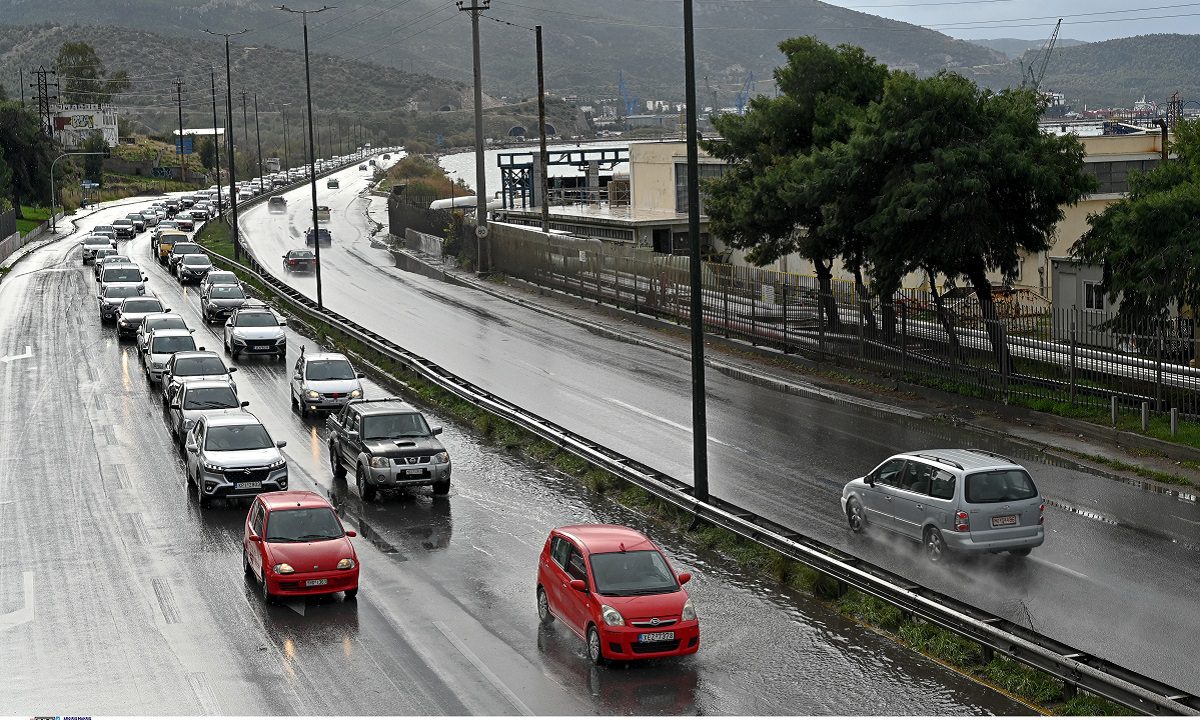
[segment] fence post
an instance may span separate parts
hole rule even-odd
[[[614,278],[615,306],[618,310],[621,308],[620,299],[620,266],[621,256],[619,252],[614,258]]]
[[[1012,361],[1012,358],[1008,350],[1006,334],[1003,332],[1003,328],[999,326],[1000,321],[996,320],[999,332],[998,334],[1002,344],[1001,363],[1002,397],[1004,404],[1009,404],[1009,367]]]
[[[732,267],[731,269],[730,278],[722,284],[723,295],[724,329],[724,335],[727,340],[730,336],[729,294],[729,287],[732,282]]]
[[[907,345],[907,310],[908,302],[902,302],[900,307],[901,309],[901,339],[902,361],[902,378],[905,378],[907,374],[907,364],[908,360]]]
[[[1110,407],[1111,423],[1115,429],[1118,425],[1118,399],[1116,395],[1112,395],[1110,398]]]
[[[1074,405],[1076,396],[1076,371],[1077,367],[1076,350],[1076,326],[1073,318],[1072,318],[1069,337],[1070,341],[1070,364],[1069,368],[1070,390],[1070,402]]]
[[[855,301],[857,301],[859,322],[858,323],[858,338],[859,356],[861,362],[865,357],[865,333],[863,303],[860,293],[860,286],[855,282],[854,291]]]
[[[1178,421],[1178,409],[1173,406],[1170,410],[1170,432],[1172,437],[1175,437],[1177,433]]]
[[[788,282],[787,284],[786,276],[781,284],[782,294],[782,302],[781,306],[782,310],[783,336],[783,350],[784,354],[789,354],[788,329],[788,313],[787,292]]]
[[[758,337],[757,332],[757,317],[756,310],[757,304],[756,297],[759,291],[757,273],[755,273],[751,280],[750,286],[751,290],[750,298],[752,322],[751,335],[752,346],[756,346]]]
[[[1148,431],[1149,419],[1149,404],[1146,400],[1141,403],[1141,428],[1143,432]]]
[[[1156,411],[1161,411],[1162,407],[1162,352],[1163,336],[1160,329],[1156,349],[1156,375],[1155,408]]]
[[[818,322],[818,360],[823,361],[825,352],[825,335],[824,331],[825,319],[825,308],[821,291],[818,286],[817,294]]]
[[[597,302],[599,305],[603,300],[602,283],[602,271],[604,260],[603,245],[601,245],[601,249],[598,255],[595,274],[597,297]]]

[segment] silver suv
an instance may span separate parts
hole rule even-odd
[[[255,496],[263,492],[286,490],[288,485],[288,465],[280,450],[287,442],[275,442],[254,414],[238,409],[220,411],[199,417],[185,439],[187,485],[196,488],[199,504],[205,508],[213,498],[230,499]]]
[[[847,482],[840,501],[852,531],[859,532],[872,525],[921,541],[928,560],[941,563],[950,552],[974,553],[1007,551],[1022,557],[1044,542],[1044,502],[1027,470],[1008,458],[985,450],[939,449],[894,455],[863,477]]]

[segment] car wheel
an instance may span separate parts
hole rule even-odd
[[[301,418],[308,418],[309,412],[306,404],[300,401],[299,406],[299,410]]]
[[[1008,551],[1010,555],[1021,557],[1025,557],[1031,555],[1032,548],[1022,548],[1018,549],[1014,549]]]
[[[860,533],[865,529],[866,523],[865,513],[861,505],[857,499],[851,498],[847,504],[847,517],[849,526],[852,532],[856,533]]]
[[[243,551],[243,564],[244,574],[249,577],[253,575],[248,556],[244,548]]]
[[[605,664],[602,645],[598,630],[595,625],[589,625],[587,636],[587,651],[589,660],[593,665],[600,666]]]
[[[432,489],[434,495],[445,496],[449,494],[450,490],[450,483],[449,479],[444,481],[433,482]]]
[[[195,484],[197,491],[197,495],[198,503],[201,508],[208,508],[211,504],[211,498],[204,494],[202,487],[197,480]]]
[[[369,502],[374,500],[378,490],[367,480],[365,471],[363,467],[359,466],[356,472],[356,482],[360,495],[364,501]]]
[[[939,530],[933,527],[927,527],[923,535],[925,552],[927,559],[932,563],[938,564],[944,562],[947,557],[948,553],[944,540]]]
[[[356,586],[355,588],[344,591],[345,598],[348,600],[354,600],[358,593],[358,589]]]
[[[539,585],[537,589],[537,609],[540,623],[544,626],[548,626],[553,623],[554,617],[550,610],[547,595],[543,587]]]
[[[264,571],[260,586],[261,593],[264,603],[268,605],[274,604],[275,598],[269,591],[269,587],[267,579],[266,572]]]
[[[297,399],[294,394],[289,393],[291,404],[292,409],[295,410],[298,408],[298,403]]]
[[[338,449],[335,443],[331,442],[329,446],[330,462],[334,478],[344,478],[346,474],[346,469],[341,461]]]

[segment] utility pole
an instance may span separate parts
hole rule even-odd
[[[250,147],[249,138],[249,129],[247,109],[247,91],[240,91],[243,108],[243,121],[245,145],[247,152]]]
[[[253,101],[255,120],[256,133],[257,151],[257,158],[260,178],[264,177],[263,166],[263,158],[261,144],[261,136],[259,122],[259,117],[257,107],[257,93],[253,93]]]
[[[543,233],[549,232],[548,165],[548,157],[546,135],[545,99],[544,80],[542,30],[542,25],[535,25],[537,69],[538,103],[539,127],[540,185],[539,189],[541,204],[541,224]]]
[[[316,10],[293,10],[281,4],[277,9],[287,12],[302,15],[303,26],[308,124],[308,154],[313,223],[316,289],[318,310],[323,308],[320,254],[320,244],[317,196],[317,180],[316,176],[313,119],[307,24],[307,15],[319,13],[334,8],[328,5]]]
[[[290,169],[289,152],[288,142],[289,138],[287,115],[287,108],[291,103],[280,103],[281,107],[283,108],[284,136],[284,171]]]
[[[215,81],[215,68],[210,66],[210,70],[212,93],[213,135],[214,161],[216,166],[217,176],[218,200],[218,214],[223,215],[224,210],[223,205],[222,184],[220,168],[220,146],[218,142],[216,102]]]
[[[236,165],[233,124],[232,95],[230,48],[230,37],[249,33],[248,28],[234,33],[215,33],[210,30],[204,29],[205,34],[220,35],[225,38],[226,70],[226,95],[227,113],[225,134],[227,138],[229,177],[229,194],[232,213],[232,221],[234,261],[241,259],[236,188]],[[243,108],[245,109],[243,93]]]
[[[181,90],[183,84],[182,80],[176,80],[174,83],[176,87],[177,95],[178,117],[179,127],[179,145],[177,149],[177,154],[179,158],[180,172],[180,177],[182,182],[187,182],[184,147],[184,133]]]
[[[24,109],[25,105],[25,86],[23,72],[23,68],[19,68],[19,79],[20,97],[21,105]]]
[[[59,83],[49,83],[47,75],[56,75],[55,70],[47,70],[43,65],[33,72],[37,79],[35,83],[31,83],[29,87],[36,87],[37,93],[38,113],[40,117],[43,131],[49,137],[53,137],[53,123],[51,111],[51,102],[57,99],[57,95],[50,95],[49,90],[52,86],[55,90],[59,89]]]
[[[466,6],[463,0],[457,0],[458,10],[471,13],[472,26],[475,136],[476,150],[476,203],[477,275],[486,273],[489,264],[485,259],[487,249],[486,238],[488,234],[487,219],[487,198],[485,172],[485,151],[483,131],[480,45],[479,22],[480,12],[490,9],[490,0],[481,0],[483,4],[476,4],[476,0],[472,0],[472,4]]]
[[[698,501],[707,502],[709,497],[707,450],[707,429],[705,385],[703,299],[701,294],[700,209],[698,174],[698,150],[693,5],[692,0],[683,0],[684,22],[686,115],[687,145],[687,205],[690,248],[689,270],[690,282],[690,311],[692,390],[693,478],[693,495]]]

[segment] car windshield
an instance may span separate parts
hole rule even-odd
[[[347,380],[354,379],[355,375],[349,362],[345,360],[319,360],[309,361],[306,365],[306,379],[315,381],[332,380]]]
[[[974,473],[966,477],[965,498],[967,503],[988,503],[1007,502],[1032,499],[1037,496],[1037,490],[1030,476],[1022,469],[1008,469]]]
[[[224,409],[239,408],[239,402],[232,388],[227,386],[207,388],[196,388],[190,389],[186,392],[183,404],[183,410]]]
[[[157,299],[133,299],[123,302],[122,309],[122,313],[139,313],[160,312],[164,311],[161,304]]]
[[[210,356],[178,359],[172,373],[177,376],[220,375],[228,374],[221,358]]]
[[[136,286],[130,285],[120,285],[107,287],[104,294],[105,298],[110,299],[125,298],[140,295]]]
[[[213,451],[238,451],[270,448],[274,446],[266,430],[262,425],[254,424],[242,425],[218,426],[209,428],[205,438],[205,449]]]
[[[140,214],[132,214],[128,216],[127,215],[127,219],[131,221],[144,220],[144,217]]]
[[[310,251],[292,251],[289,256],[294,259],[309,259],[314,257],[314,254]]]
[[[174,245],[172,253],[176,255],[193,254],[201,253],[201,248],[197,243],[181,242]]]
[[[106,267],[103,272],[102,282],[106,283],[117,282],[142,282],[142,274],[140,269],[135,267]]]
[[[151,354],[169,354],[177,352],[195,350],[196,348],[193,338],[189,335],[184,336],[177,336],[155,337],[153,339],[151,350]]]
[[[645,595],[675,592],[679,587],[663,556],[656,550],[635,551],[592,554],[590,560],[597,593],[604,595]]]
[[[183,264],[191,266],[202,266],[209,265],[210,261],[206,255],[188,255],[182,259]]]
[[[230,299],[246,298],[241,288],[237,286],[213,286],[210,292],[211,298]]]
[[[302,542],[337,539],[343,537],[344,533],[331,508],[321,507],[319,508],[300,508],[272,511],[268,516],[264,539],[268,542]]]
[[[222,271],[215,271],[208,274],[208,281],[210,285],[223,284],[231,284],[235,285],[239,283],[236,277],[232,272]]]
[[[366,416],[363,421],[363,429],[362,440],[373,440],[406,437],[424,437],[429,435],[429,429],[422,415],[418,413],[398,413],[394,414]]]
[[[111,247],[109,240],[107,238],[99,237],[92,237],[84,240],[84,245],[91,247]]]
[[[187,329],[186,323],[182,317],[175,316],[152,319],[146,323],[146,330],[159,329]]]
[[[278,326],[279,324],[274,315],[268,312],[262,312],[246,313],[239,313],[234,326],[241,327],[267,327]]]
[[[111,232],[113,229],[111,225],[102,225],[100,226],[96,226],[93,228],[93,232]]]
[[[119,226],[123,227],[127,226],[132,225],[132,222],[128,220],[115,220],[114,223],[114,227]]]

